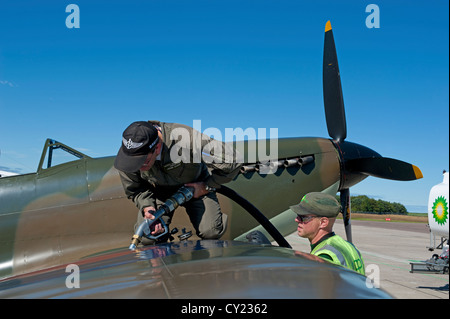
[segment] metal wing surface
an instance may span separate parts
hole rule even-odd
[[[320,298],[392,298],[382,290],[367,287],[365,277],[347,269],[310,260],[290,249],[266,245],[233,241],[206,240],[163,244],[144,248],[138,251],[131,251],[126,248],[119,249],[82,259],[77,262],[80,271],[79,288],[68,288],[65,282],[70,281],[71,272],[66,272],[66,265],[51,268],[27,274],[16,276],[0,282],[0,298],[121,298],[140,299],[144,298],[159,299],[277,299]]]

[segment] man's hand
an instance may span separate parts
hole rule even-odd
[[[199,198],[209,193],[208,189],[207,191],[206,188],[206,184],[203,182],[197,182],[195,183],[188,183],[184,185],[187,187],[193,187],[194,189],[193,199],[194,198]]]
[[[161,223],[159,219],[157,222],[151,225],[151,235],[155,236],[164,232],[164,228],[163,228]],[[154,212],[155,214],[156,210],[153,206],[149,206],[144,208],[144,218],[147,219],[153,220],[155,218],[153,214]]]

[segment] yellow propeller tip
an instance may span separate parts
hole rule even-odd
[[[417,166],[413,165],[414,175],[415,173],[416,179],[420,179],[423,178],[423,175],[421,171]]]
[[[331,30],[332,30],[331,24],[330,20],[328,21],[327,22],[325,28],[325,32],[327,32]]]

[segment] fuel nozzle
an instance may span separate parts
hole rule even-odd
[[[190,200],[193,196],[194,188],[188,187],[183,186],[158,208],[154,214],[153,214],[155,218],[151,220],[146,218],[140,225],[137,229],[135,234],[133,235],[131,243],[129,247],[130,250],[135,250],[142,240],[142,236],[146,237],[150,239],[155,240],[167,234],[169,231],[167,226],[161,218],[165,214],[169,213],[173,211],[179,206]],[[151,226],[159,219],[164,229],[163,233],[156,236],[151,235]]]
[[[134,234],[132,238],[131,245],[129,247],[130,250],[135,250],[141,241],[141,238],[143,237],[139,237],[136,233],[135,236]]]

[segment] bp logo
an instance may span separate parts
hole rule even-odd
[[[432,213],[435,220],[439,225],[444,225],[446,222],[448,218],[448,204],[444,196],[440,196],[435,199],[435,200],[432,207]]]

